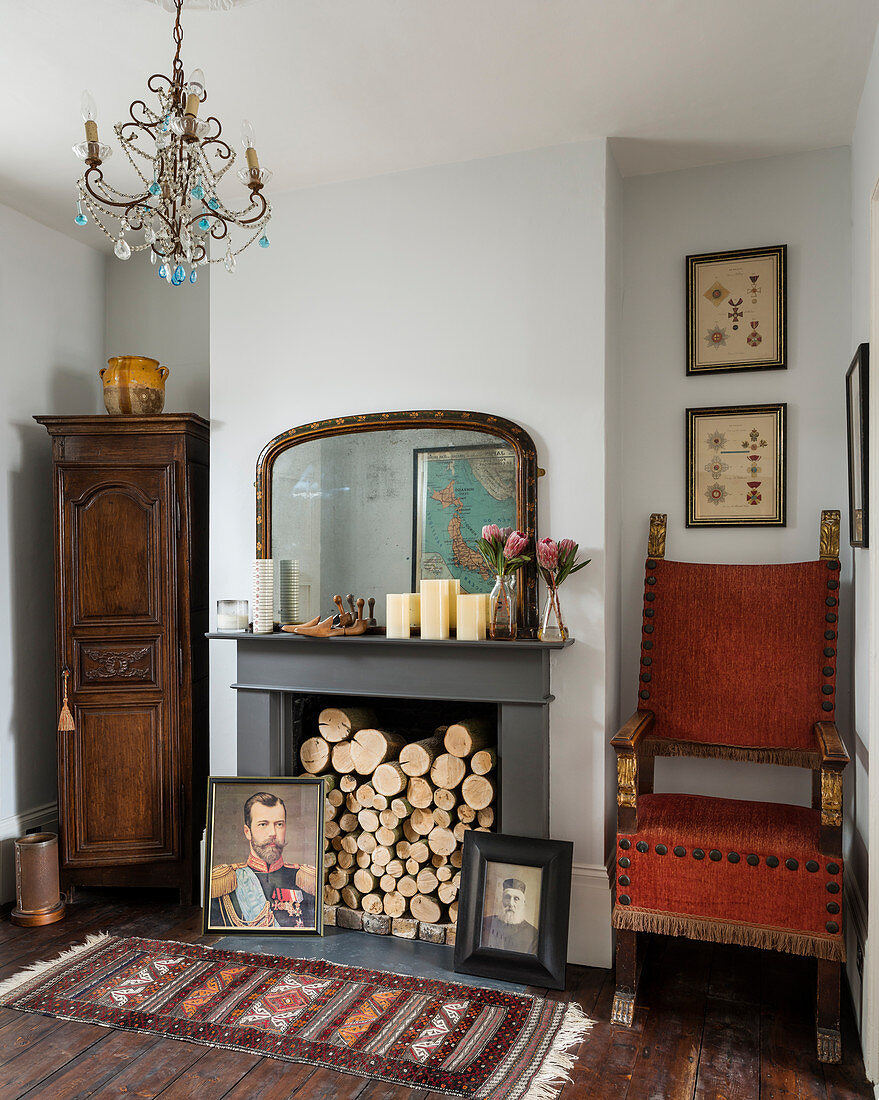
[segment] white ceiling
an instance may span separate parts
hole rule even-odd
[[[184,11],[183,65],[205,69],[210,108],[237,142],[241,116],[253,119],[262,164],[274,170],[273,192],[610,135],[621,173],[637,175],[849,143],[879,15],[879,0],[471,0],[259,0],[226,12]],[[71,219],[79,164],[69,147],[81,139],[80,92],[87,85],[96,97],[103,140],[114,139],[112,124],[126,117],[130,100],[151,97],[144,84],[151,73],[170,70],[172,16],[148,0],[0,0],[0,69],[4,106],[0,116],[0,201],[92,244],[102,243],[93,227],[78,232]],[[117,150],[106,171],[110,181],[125,162]]]

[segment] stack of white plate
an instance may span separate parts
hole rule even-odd
[[[258,559],[253,562],[253,580],[252,599],[253,629],[254,633],[272,633],[274,621],[274,566],[273,559]]]
[[[300,599],[300,564],[298,559],[281,559],[279,565],[279,616],[281,624],[296,624],[302,622]]]

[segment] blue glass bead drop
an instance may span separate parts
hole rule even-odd
[[[75,222],[78,226],[82,226],[86,225],[88,220],[86,216],[82,213],[78,213],[75,217]]]
[[[209,223],[207,218],[203,216],[198,223],[199,229],[203,230],[207,230],[209,227]]]
[[[262,235],[259,240],[258,243],[261,248],[267,248],[271,245],[269,239],[266,235]]]
[[[173,275],[173,279],[178,280],[178,282],[182,282],[185,278],[185,272],[183,266],[180,264],[178,264],[175,269]]]
[[[158,273],[160,278],[165,279],[168,277],[168,269],[166,264],[162,263],[159,269]]]
[[[189,280],[191,284],[195,284],[197,277],[197,271],[193,268],[190,273]]]
[[[215,197],[208,200],[208,205],[211,209],[215,210],[219,208],[219,200]]]
[[[199,200],[203,199],[205,194],[204,188],[199,183],[191,189],[191,195],[195,198]]]
[[[158,195],[160,192],[160,187],[156,181],[150,183],[148,190],[153,195]]]

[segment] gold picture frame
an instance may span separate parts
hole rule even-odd
[[[686,374],[691,375],[755,370],[786,369],[786,245],[690,255],[686,257],[687,343]]]
[[[686,410],[687,458],[687,527],[732,526],[786,526],[786,403],[736,406],[692,408]]]
[[[322,778],[209,776],[208,799],[203,908],[203,931],[207,934],[290,934],[323,935],[323,868],[325,786]]]

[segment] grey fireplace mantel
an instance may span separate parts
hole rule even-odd
[[[264,635],[241,632],[209,633],[208,638],[237,642],[237,680],[232,686],[237,692],[237,763],[239,775],[274,776],[285,774],[292,726],[292,703],[297,695],[310,694],[490,703],[498,706],[498,748],[500,780],[499,828],[507,832],[538,837],[549,836],[549,739],[550,655],[573,642],[548,643],[535,640],[460,642],[455,640],[391,639],[380,636],[318,639],[285,633]]]

